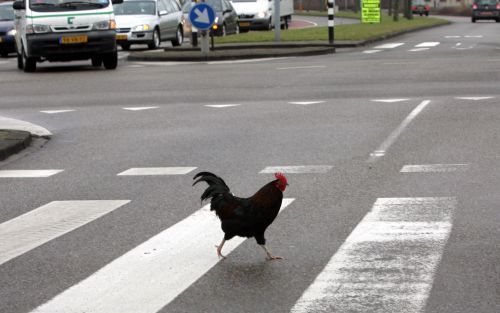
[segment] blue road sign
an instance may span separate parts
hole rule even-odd
[[[189,16],[192,25],[197,28],[201,30],[208,30],[214,24],[215,18],[215,13],[212,7],[204,2],[196,4],[190,11]]]

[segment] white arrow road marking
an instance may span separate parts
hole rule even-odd
[[[434,47],[440,44],[440,42],[425,42],[421,43],[415,46],[417,48],[430,47]]]
[[[371,210],[357,226],[330,260],[326,266],[293,307],[290,313],[323,312],[369,312],[378,313],[393,312],[420,313],[424,308],[432,286],[436,269],[441,260],[444,247],[448,239],[452,226],[452,215],[456,205],[456,198],[381,198],[376,201]]]
[[[270,166],[265,168],[258,173],[274,173],[278,172],[287,173],[301,174],[308,173],[326,173],[331,170],[334,166],[324,165],[315,165],[311,166]]]
[[[184,175],[190,173],[198,167],[149,167],[147,168],[132,168],[118,174],[116,176],[142,176],[163,175]]]
[[[411,100],[407,98],[402,98],[400,99],[380,99],[370,100],[374,102],[379,102],[392,103],[406,101]]]
[[[386,139],[375,151],[370,154],[370,157],[367,162],[371,163],[377,161],[378,159],[386,154],[386,152],[390,147],[397,139],[405,129],[418,114],[432,101],[429,100],[425,100],[416,107],[402,122]]]
[[[0,170],[0,178],[40,178],[49,177],[59,173],[63,171],[64,170],[55,169],[51,169],[49,170]]]
[[[404,45],[404,43],[388,43],[374,47],[376,49],[391,49]]]
[[[218,108],[222,108],[231,107],[240,106],[240,104],[223,104],[219,105],[204,105],[207,107]]]
[[[130,313],[156,313],[167,305],[220,261],[216,254],[214,244],[218,244],[223,237],[223,233],[220,227],[220,221],[210,209],[210,203],[183,220],[146,241],[105,266],[89,277],[58,295],[51,300],[32,311],[34,313],[79,313],[83,312],[94,313],[107,313],[111,312]],[[228,254],[240,245],[247,238],[235,237],[224,244],[223,253]],[[281,211],[293,202],[294,198],[285,198],[282,203]],[[256,253],[263,251],[255,245]]]
[[[156,106],[151,106],[149,107],[133,107],[123,108],[124,110],[137,111],[153,109],[156,109],[160,107]]]
[[[489,99],[493,99],[495,97],[491,96],[484,96],[482,97],[456,97],[456,99],[471,100],[476,101]]]
[[[381,51],[383,50],[366,50],[364,51],[363,52],[363,53],[370,54],[376,53]]]
[[[202,11],[200,11],[197,7],[195,10],[195,13],[197,16],[194,21],[205,24],[210,24],[210,20],[209,16],[208,11],[209,10],[205,9]]]
[[[37,247],[96,219],[130,202],[130,200],[90,200],[88,201],[54,201],[6,222],[0,224],[0,265]],[[64,312],[64,310],[58,312]]]
[[[314,104],[324,103],[326,101],[305,101],[303,102],[287,102],[290,104],[307,105]]]
[[[464,172],[469,168],[468,164],[429,164],[425,165],[407,165],[403,166],[400,172],[405,173],[429,173],[452,172]]]
[[[44,111],[40,111],[41,113],[52,114],[56,114],[61,113],[72,112],[76,110],[45,110]]]

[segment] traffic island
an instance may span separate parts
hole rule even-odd
[[[0,130],[0,162],[6,159],[10,156],[26,148],[30,145],[31,141],[31,136],[30,132],[25,131],[13,130]]]

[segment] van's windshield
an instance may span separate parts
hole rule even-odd
[[[30,0],[30,9],[34,11],[41,12],[55,12],[66,11],[89,10],[103,8],[109,6],[109,0],[46,0]]]
[[[120,4],[113,5],[113,8],[115,15],[156,15],[155,1],[126,1]]]

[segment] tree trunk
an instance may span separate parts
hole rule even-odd
[[[392,5],[392,0],[389,0],[388,5],[388,15],[391,16],[392,14],[392,9],[393,3]]]
[[[395,22],[399,21],[399,4],[400,0],[394,0],[394,8],[393,21]]]

